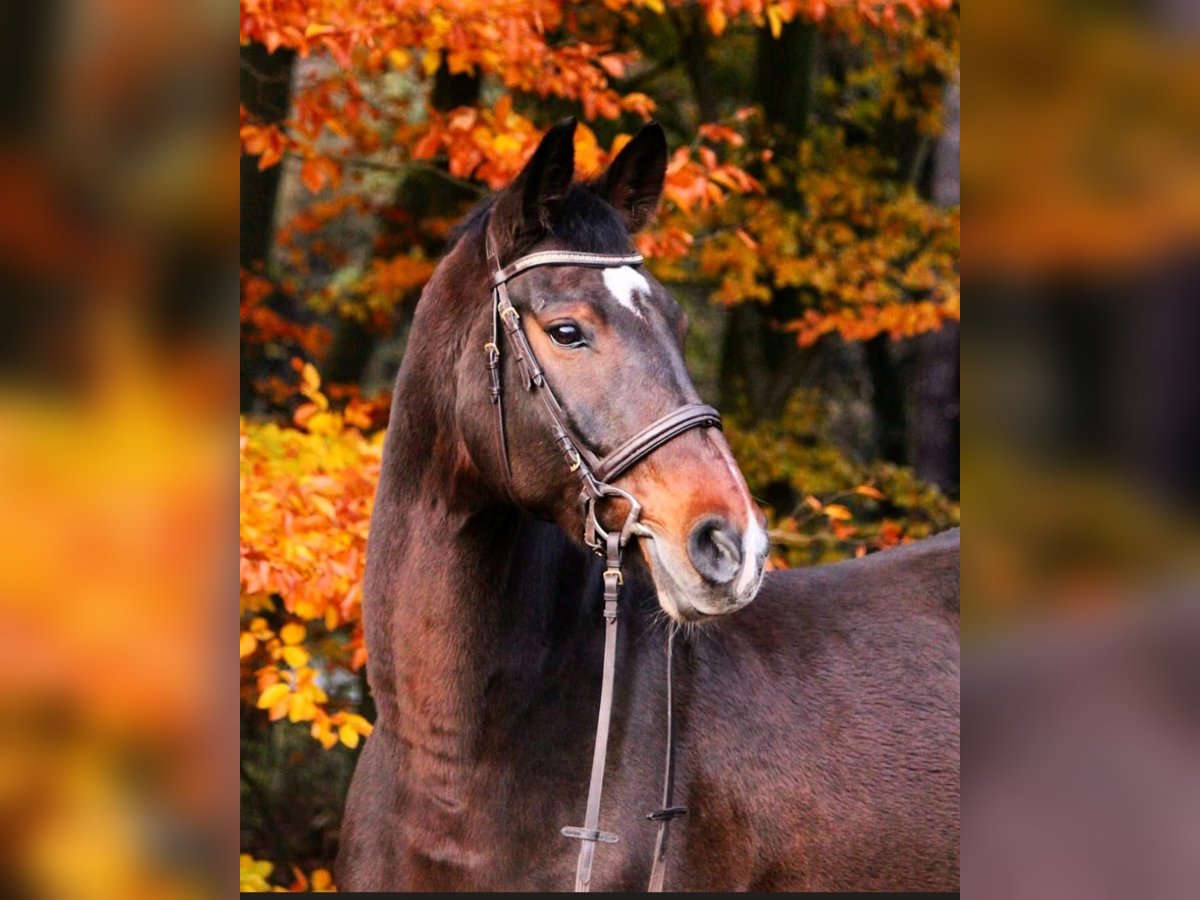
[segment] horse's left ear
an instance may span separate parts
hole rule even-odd
[[[653,217],[658,209],[664,184],[667,161],[667,142],[662,126],[655,121],[645,124],[620,152],[597,183],[597,190],[625,219],[631,233],[641,230]]]

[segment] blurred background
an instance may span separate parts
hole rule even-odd
[[[0,883],[14,896],[196,896],[230,889],[236,842],[242,889],[328,889],[344,784],[373,717],[363,686],[357,587],[389,389],[418,292],[460,213],[515,174],[545,128],[564,115],[578,115],[580,176],[595,174],[647,116],[666,125],[673,154],[663,212],[640,246],[694,320],[688,355],[700,392],[726,414],[737,457],[771,521],[774,566],[806,565],[878,550],[955,525],[964,484],[974,511],[964,569],[964,888],[983,894],[1177,894],[1196,883],[1200,829],[1197,573],[1197,241],[1200,224],[1197,16],[1191,3],[1012,5],[975,12],[969,129],[962,138],[958,4],[607,1],[603,3],[240,3],[240,168],[234,180],[232,10],[214,3],[58,2],[6,5],[0,329],[0,646]],[[234,802],[231,517],[239,507],[239,792]],[[960,476],[960,268],[980,318],[965,342],[971,407]],[[239,493],[233,494],[232,403],[240,407]],[[960,184],[973,222],[960,265]]]
[[[962,146],[963,199],[971,222],[962,263],[974,317],[963,342],[965,401],[963,489],[972,510],[963,570],[963,890],[982,896],[1179,896],[1194,891],[1200,865],[1200,632],[1200,364],[1191,344],[1200,333],[1200,7],[1178,3],[1016,3],[973,11],[969,119]]]

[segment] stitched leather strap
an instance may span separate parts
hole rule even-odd
[[[671,626],[668,635],[666,650],[666,690],[667,698],[666,741],[662,807],[646,815],[648,820],[659,822],[648,892],[662,892],[664,887],[670,823],[673,819],[688,814],[688,808],[672,806],[674,782],[673,701],[672,691],[673,677],[672,666],[673,644],[676,628]]]
[[[608,482],[621,475],[637,462],[677,436],[692,428],[699,427],[721,427],[721,418],[717,410],[705,404],[688,404],[659,419],[626,441],[602,459],[592,470],[598,481]]]
[[[601,696],[591,777],[583,828],[563,827],[562,834],[583,841],[577,863],[576,892],[590,892],[590,883],[596,842],[616,843],[618,836],[599,831],[599,815],[611,715],[618,620],[618,589],[622,585],[620,535],[614,531],[609,533],[607,541],[607,567],[604,573],[604,597],[605,643]]]

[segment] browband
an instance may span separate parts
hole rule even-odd
[[[505,267],[493,273],[492,279],[493,287],[506,282],[520,273],[536,267],[565,265],[598,268],[640,265],[645,261],[641,254],[614,255],[567,251],[541,251],[524,256]]]

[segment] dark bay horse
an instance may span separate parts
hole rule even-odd
[[[573,183],[573,122],[550,130],[518,180],[472,214],[421,296],[397,383],[370,535],[364,601],[369,678],[378,713],[347,800],[336,876],[342,890],[570,890],[579,848],[559,828],[581,825],[596,732],[605,640],[601,575],[607,563],[585,548],[579,484],[517,352],[496,354],[505,392],[499,428],[487,363],[495,331],[491,250],[502,265],[535,251],[622,255],[658,206],[668,153],[661,128],[644,127],[594,183]],[[688,426],[612,480],[641,503],[624,569],[612,720],[599,826],[621,840],[596,845],[592,890],[644,890],[659,827],[645,816],[658,805],[666,744],[664,647],[669,629],[685,626],[674,650],[674,801],[691,811],[672,825],[664,879],[667,890],[958,890],[959,728],[958,532],[848,562],[764,575],[765,523],[718,428]],[[511,301],[570,432],[598,459],[673,410],[700,402],[682,361],[685,316],[660,284],[638,265],[561,265],[533,268],[508,282]],[[603,503],[597,519],[613,534],[631,507],[620,497]]]

